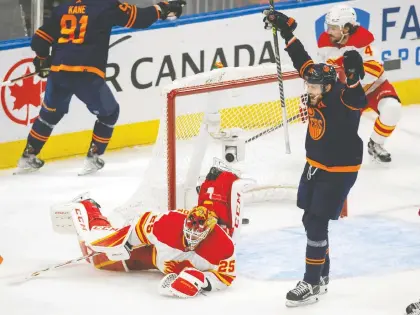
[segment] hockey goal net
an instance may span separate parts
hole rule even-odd
[[[294,196],[304,162],[304,140],[306,128],[307,112],[304,97],[305,93],[304,82],[290,66],[283,66],[283,82],[287,117],[283,117],[275,64],[251,67],[223,68],[177,80],[163,89],[162,98],[163,110],[158,134],[151,159],[138,190],[128,202],[117,210],[126,217],[145,209],[163,210],[187,207],[197,198],[196,189],[198,178],[206,175],[216,158],[225,162],[228,166],[240,171],[243,176],[257,181],[253,191],[266,192],[281,189],[294,189]],[[227,148],[231,143],[234,150],[236,141],[245,143],[244,147],[237,146],[237,161],[230,163],[226,161]],[[292,154],[285,154],[284,127],[287,120],[292,148]]]

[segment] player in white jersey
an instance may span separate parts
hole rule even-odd
[[[387,80],[382,63],[376,54],[373,34],[356,22],[356,13],[354,9],[346,5],[339,4],[331,8],[327,14],[325,20],[327,26],[327,30],[320,37],[318,41],[319,52],[318,50],[319,61],[339,66],[343,66],[343,53],[349,50],[357,50],[363,58],[364,62],[365,76],[362,83],[368,99],[368,107],[375,111],[379,115],[374,124],[374,130],[371,135],[368,145],[368,153],[383,162],[391,162],[391,155],[383,146],[386,140],[393,132],[401,116],[401,104],[397,94],[391,83]]]
[[[83,254],[101,253],[90,258],[89,262],[99,269],[118,271],[157,269],[165,275],[158,288],[161,294],[185,298],[193,297],[203,291],[221,290],[230,286],[236,276],[235,238],[238,234],[241,222],[241,212],[243,205],[241,189],[251,181],[242,179],[231,172],[212,167],[205,181],[200,187],[197,206],[190,210],[179,209],[163,213],[157,212],[143,212],[131,224],[118,228],[112,227],[107,218],[102,215],[98,204],[90,199],[55,207],[53,219],[64,213],[70,213],[72,228],[76,231]],[[58,221],[62,227],[64,221]]]

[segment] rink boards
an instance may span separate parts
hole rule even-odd
[[[116,29],[113,33],[107,70],[108,83],[121,106],[120,118],[109,148],[114,149],[130,146],[151,144],[155,141],[160,117],[166,102],[161,90],[174,79],[191,75],[197,72],[209,71],[214,61],[221,61],[230,67],[251,66],[274,61],[272,34],[263,29],[261,9],[262,5],[246,8],[185,17],[175,22],[157,23],[148,30],[140,31]],[[394,84],[404,105],[420,103],[420,80],[418,75],[420,63],[420,46],[419,9],[409,0],[385,0],[375,4],[352,0],[351,5],[356,8],[359,23],[369,29],[375,35],[377,52],[382,60],[402,58],[401,69],[387,72],[388,77]],[[0,88],[0,169],[14,167],[22,151],[32,123],[38,114],[45,86],[38,78],[31,78],[13,86]],[[77,98],[73,98],[70,111],[55,129],[41,156],[45,159],[54,159],[86,153],[95,119]],[[295,17],[299,24],[296,34],[303,42],[308,52],[316,59],[316,40],[324,26],[324,15],[334,1],[314,1],[299,3],[279,3],[278,8]],[[0,44],[0,79],[5,80],[17,77],[34,70],[31,61],[33,57],[28,40],[16,40]],[[282,63],[290,63],[281,43]]]

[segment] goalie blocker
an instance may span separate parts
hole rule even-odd
[[[86,195],[66,204],[54,206],[51,211],[52,222],[55,231],[63,234],[76,233],[84,256],[93,252],[100,253],[88,260],[98,269],[121,271],[157,269],[166,275],[159,284],[159,293],[184,298],[193,297],[203,291],[223,290],[232,284],[236,276],[235,240],[238,236],[241,226],[243,204],[242,199],[242,191],[250,182],[230,172],[213,167],[200,187],[197,205],[190,210],[180,209],[163,213],[143,212],[129,224],[120,228],[113,227],[101,213],[100,206]]]

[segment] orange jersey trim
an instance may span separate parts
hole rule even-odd
[[[286,48],[286,49],[294,42],[296,41],[296,37],[295,36],[287,43]]]
[[[374,67],[369,66],[371,65],[366,65],[365,63],[364,68],[365,72],[374,76],[378,78],[384,73],[384,68],[381,68],[378,72],[378,68],[374,66]]]
[[[306,258],[306,264],[315,265],[323,265],[325,263],[325,259],[312,259]]]
[[[102,78],[105,78],[105,73],[101,70],[95,67],[87,66],[74,66],[64,65],[62,64],[58,66],[57,65],[53,65],[50,70],[54,72],[64,71],[73,72],[87,72],[96,74]]]
[[[307,61],[302,65],[302,66],[299,71],[300,76],[303,77],[304,72],[308,66],[314,64],[313,60],[311,59]]]
[[[98,264],[93,265],[95,266],[95,268],[99,269],[103,269],[102,268],[107,266],[110,265],[120,262],[121,261],[113,261],[109,260]]]
[[[55,40],[50,35],[43,31],[39,29],[34,33],[38,36],[51,44]]]
[[[50,138],[45,136],[40,135],[37,133],[32,129],[30,131],[30,135],[34,138],[42,142],[45,142]]]
[[[92,139],[98,142],[106,144],[109,143],[110,139],[111,138],[103,138],[98,136],[94,134],[92,135]]]
[[[361,165],[347,166],[327,166],[315,161],[310,159],[311,158],[306,158],[308,163],[312,166],[329,172],[356,172],[361,169]]]
[[[97,246],[112,247],[118,245],[120,245],[127,235],[128,232],[131,226],[127,226],[123,228],[100,239],[96,240],[91,243],[93,246]]]
[[[152,255],[152,264],[157,268],[158,268],[157,265],[156,258],[157,260],[157,250],[155,246],[153,246]]]
[[[56,109],[48,107],[43,101],[42,103],[42,107],[44,107],[47,111],[51,112],[55,112],[56,110]]]
[[[160,17],[160,7],[156,5],[154,5],[155,8],[157,12],[157,18],[159,21]]]
[[[144,231],[144,227],[148,219],[151,214],[151,212],[146,212],[138,221],[135,228],[136,232],[136,233],[140,241],[144,244],[150,245],[151,244],[146,235]]]
[[[133,26],[135,21],[137,17],[137,7],[134,5],[130,5],[131,8],[131,12],[130,17],[125,27],[130,28]]]
[[[209,272],[213,273],[219,280],[227,286],[230,286],[235,279],[237,277],[229,275],[220,273],[215,270],[210,270]]]
[[[389,126],[384,124],[380,121],[379,117],[378,117],[375,122],[377,125],[378,123],[378,126],[385,130],[389,131],[393,131],[394,130],[396,126]]]
[[[340,98],[343,104],[348,108],[354,111],[357,111],[361,109],[357,108],[356,108],[346,104],[343,99],[342,97],[344,92],[344,88],[341,93]],[[357,87],[357,83],[355,86],[354,84],[351,88]]]

